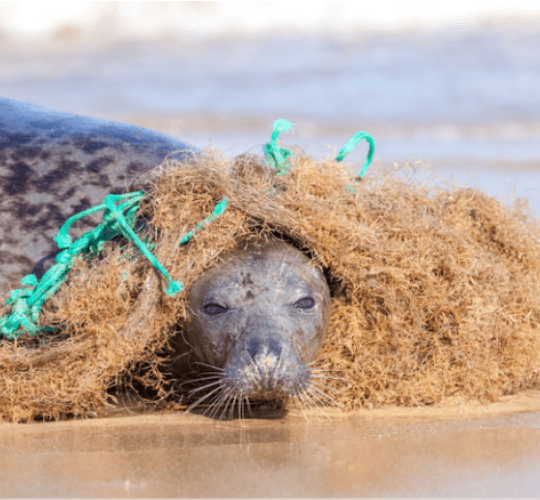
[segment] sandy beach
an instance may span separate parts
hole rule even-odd
[[[337,151],[357,129],[370,131],[378,147],[368,175],[375,175],[394,163],[418,165],[418,179],[426,176],[420,164],[429,164],[440,181],[468,184],[508,201],[513,197],[526,199],[536,217],[540,212],[540,63],[537,55],[540,42],[536,8],[508,21],[502,20],[503,6],[497,3],[487,21],[474,8],[461,5],[461,14],[444,17],[430,11],[422,23],[422,7],[392,11],[382,7],[364,21],[360,11],[350,16],[348,25],[340,24],[346,15],[317,9],[295,28],[269,26],[282,16],[252,15],[234,32],[221,27],[219,11],[198,32],[188,27],[203,15],[195,8],[180,24],[169,23],[167,10],[145,19],[146,38],[137,33],[138,23],[118,6],[103,13],[98,9],[66,8],[70,17],[47,21],[39,9],[27,15],[11,4],[0,19],[0,95],[59,110],[122,121],[158,130],[200,148],[213,146],[232,156],[247,152],[260,153],[276,118],[287,118],[296,124],[293,133],[283,135],[284,144],[300,146],[317,158]],[[279,420],[269,415],[243,420],[220,421],[184,412],[119,408],[92,419],[0,425],[0,498],[106,497],[117,498],[169,497],[538,497],[540,490],[540,391],[531,390],[490,403],[452,400],[422,408],[388,407],[347,412],[292,411]],[[367,150],[362,144],[350,157],[352,162],[362,162]],[[115,25],[112,13],[128,16],[126,25]]]

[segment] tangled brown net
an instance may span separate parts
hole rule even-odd
[[[333,310],[329,333],[318,360],[318,368],[334,371],[342,380],[327,381],[342,392],[331,392],[333,399],[345,409],[384,404],[421,405],[443,402],[453,396],[491,401],[526,388],[538,387],[540,362],[540,225],[520,206],[509,207],[475,189],[444,186],[430,188],[403,176],[403,170],[368,176],[351,195],[347,187],[355,184],[354,177],[341,165],[330,159],[316,161],[300,154],[293,158],[290,175],[276,176],[262,167],[260,159],[247,157],[234,161],[222,159],[216,152],[209,152],[188,164],[166,163],[156,177],[140,210],[148,222],[148,235],[155,244],[155,255],[174,278],[183,281],[186,290],[172,299],[164,293],[164,283],[143,257],[125,242],[110,243],[101,259],[80,259],[69,280],[43,310],[42,324],[63,326],[59,333],[0,344],[0,414],[5,420],[22,421],[38,417],[59,419],[71,415],[93,415],[110,402],[109,387],[137,382],[164,396],[168,390],[163,363],[171,337],[181,331],[186,315],[186,297],[194,279],[239,242],[278,233],[293,241],[325,269],[333,292]],[[209,214],[220,199],[229,198],[227,211],[186,245],[178,246],[181,237]]]

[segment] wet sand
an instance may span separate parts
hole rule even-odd
[[[538,466],[540,458],[540,392],[531,391],[520,396],[508,397],[495,404],[455,404],[419,409],[391,408],[344,413],[327,410],[327,414],[293,411],[283,418],[218,421],[183,412],[112,415],[108,418],[30,424],[0,424],[0,467],[2,471],[1,497],[322,497],[355,496],[536,497],[540,489]]]

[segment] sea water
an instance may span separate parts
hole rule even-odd
[[[294,132],[283,136],[284,144],[298,144],[317,157],[335,153],[357,129],[371,132],[377,145],[374,163],[369,175],[377,175],[377,163],[388,164],[419,160],[434,166],[441,178],[474,185],[499,197],[527,197],[535,213],[540,214],[540,26],[536,21],[487,25],[457,25],[448,27],[354,32],[281,32],[202,36],[198,33],[142,40],[71,40],[68,32],[49,42],[0,43],[0,95],[64,111],[122,120],[155,128],[200,147],[210,145],[225,149],[230,155],[249,151],[258,153],[270,137],[272,121],[284,117],[297,124]],[[364,143],[349,158],[361,164],[368,148]]]

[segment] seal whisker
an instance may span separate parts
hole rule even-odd
[[[303,403],[303,408],[304,406],[306,411],[304,413],[306,420],[309,420],[307,411],[308,411],[310,406],[308,400],[307,402],[305,392],[301,392],[297,394],[299,395],[298,396]]]
[[[245,401],[245,405],[248,410],[249,415],[251,416],[251,410],[248,396],[246,395],[244,395],[243,398]]]
[[[204,416],[208,415],[208,417],[213,419],[216,415],[222,405],[223,400],[227,398],[225,392],[221,392],[215,396],[209,405],[209,406],[202,415]]]
[[[222,381],[221,379],[214,382],[212,382],[201,387],[196,388],[189,391],[188,394],[190,396],[196,393],[219,384],[220,385],[222,385]]]
[[[320,382],[317,382],[317,383],[319,387],[323,387],[340,393],[340,394],[345,395],[345,393],[341,390],[340,389],[329,386]],[[312,385],[315,385],[315,382],[312,381]]]
[[[197,361],[193,363],[199,365],[204,366],[210,368],[215,371],[225,372],[225,369],[209,364]]]
[[[245,394],[244,397],[246,401],[248,410],[250,417],[252,416],[251,405],[250,399],[249,398],[247,394]]]
[[[323,375],[312,375],[312,378],[322,379],[333,380],[348,382],[351,382],[351,380],[347,378],[338,377],[334,377]]]
[[[223,374],[222,372],[218,372],[214,370],[214,371],[199,372],[196,374],[203,376],[213,376],[211,375],[219,376],[223,376]]]
[[[325,402],[320,396],[310,389],[309,389],[305,391],[306,396],[310,399],[311,399],[315,406],[322,409],[323,405],[324,406]]]
[[[197,406],[202,402],[208,398],[213,394],[222,389],[222,385],[219,386],[208,393],[204,395],[195,402],[188,407],[186,411],[189,411]]]
[[[177,391],[183,386],[188,384],[192,384],[195,382],[192,380],[187,380],[183,382],[178,384],[174,385],[174,390]]]
[[[204,405],[199,404],[207,398],[202,398],[192,405],[190,406],[196,406],[200,405],[203,406],[207,406],[207,408],[204,412],[203,415],[207,415],[206,414],[214,405],[217,399],[218,400],[221,396],[221,392],[218,391],[222,388],[220,387],[218,388],[204,396],[212,397]],[[217,395],[216,393],[217,390]]]
[[[190,382],[197,382],[207,380],[223,379],[223,374],[217,374],[213,376],[206,376],[190,380],[192,381]]]
[[[220,417],[221,420],[226,414],[229,405],[232,399],[233,390],[232,388],[228,388],[224,393],[223,397],[224,401],[220,404],[224,405],[224,407]]]
[[[203,377],[186,381],[181,384],[177,386],[178,388],[184,385],[189,384],[195,384],[199,382],[210,380],[222,380],[224,376],[220,375],[217,375],[219,376],[211,377]]]
[[[311,402],[313,407],[320,410],[329,421],[333,420],[331,418],[325,410],[323,404],[316,398],[314,393],[311,393],[307,390],[304,394],[307,400]]]
[[[238,399],[239,417],[242,422],[244,420],[243,405],[243,394],[241,393]]]
[[[315,369],[311,369],[309,370],[313,373],[331,373],[346,372],[346,370],[323,370]]]
[[[306,406],[306,410],[307,408],[309,410],[312,405],[313,407],[313,401],[309,399],[306,397],[307,395],[305,391],[301,393],[299,393],[299,398],[303,401]]]
[[[320,400],[322,404],[326,404],[331,406],[337,409],[341,409],[338,403],[334,398],[317,388],[317,387],[312,386],[307,390],[313,397],[317,397],[319,401]]]
[[[229,414],[231,419],[234,417],[234,408],[236,403],[237,397],[238,399],[238,394],[235,393],[233,398],[231,407],[230,412]]]
[[[223,391],[214,397],[206,411],[202,414],[205,416],[208,416],[209,418],[214,419],[217,413],[222,406],[224,399],[226,399],[226,395],[225,395]]]
[[[331,397],[327,394],[314,387],[310,387],[310,394],[314,397],[318,397],[322,405],[330,406],[336,409],[341,411],[342,407],[336,399]]]
[[[184,386],[189,385],[196,386],[188,391],[187,390],[188,393],[192,390],[197,388],[197,383],[202,382],[208,380],[213,380],[220,379],[220,380],[224,377],[221,376],[202,378],[187,380],[181,383],[173,385],[175,386],[171,389],[170,393],[176,393],[181,392],[180,389]]]
[[[299,398],[299,394],[294,394],[294,397],[301,410],[304,417],[306,421],[309,421],[306,414],[305,410],[302,403]]]
[[[236,402],[238,397],[238,393],[232,393],[229,399],[229,401],[231,404],[230,408],[227,408],[227,410],[226,415],[228,419],[232,419],[234,418],[234,414]]]
[[[305,391],[301,393],[302,400],[303,399],[304,400],[308,409],[311,408],[317,408],[318,405],[317,404],[309,395],[307,391]]]
[[[329,401],[334,401],[334,397],[329,394],[323,391],[318,387],[314,384],[310,384],[312,385],[307,389],[313,393],[316,393],[320,395],[320,397]]]
[[[306,366],[310,367],[312,372],[334,372],[332,373],[341,372],[345,372],[348,370],[342,369],[327,369],[315,368],[311,368],[314,365],[319,361],[316,358],[315,360],[307,364]]]
[[[232,396],[233,389],[229,387],[223,386],[222,392],[217,395],[213,400],[211,404],[211,409],[209,409],[210,413],[207,415],[212,419],[216,417],[219,409],[225,407],[225,411],[229,403]],[[219,419],[223,419],[223,412],[219,418]]]

